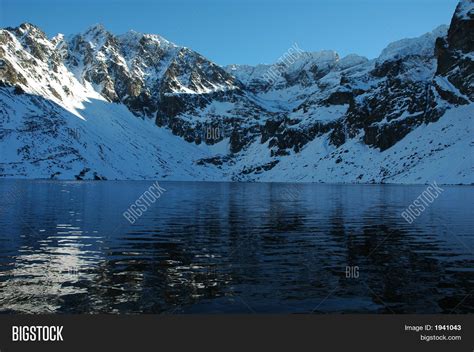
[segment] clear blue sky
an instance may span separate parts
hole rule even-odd
[[[109,30],[117,34],[133,29],[140,32],[160,34],[174,43],[192,48],[221,65],[233,63],[244,64],[273,63],[295,42],[305,51],[316,51],[326,49],[336,50],[343,56],[350,53],[355,53],[372,58],[377,56],[388,43],[402,38],[418,36],[431,30],[441,24],[449,23],[458,0],[183,0],[139,1],[111,0],[96,1],[88,0],[0,0],[0,27],[16,26],[23,22],[30,22],[39,26],[50,36],[60,33],[68,34],[81,32],[93,24],[101,23]]]

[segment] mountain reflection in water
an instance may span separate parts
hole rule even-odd
[[[248,183],[159,182],[167,191],[132,225],[121,215],[153,182],[131,181],[81,182],[2,180],[0,184],[0,306],[3,313],[307,313],[343,312],[348,313],[474,313],[474,300],[471,293],[474,287],[474,218],[473,209],[474,187],[442,186],[446,190],[414,223],[408,224],[399,214],[424,190],[426,186]],[[346,267],[358,267],[359,278],[346,278]]]

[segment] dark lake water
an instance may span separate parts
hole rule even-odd
[[[459,313],[474,312],[474,209],[474,187],[443,186],[444,191],[424,213],[410,225],[399,214],[424,190],[426,186],[372,185],[324,185],[300,184],[161,182],[166,192],[132,225],[121,215],[153,182],[80,182],[1,180],[0,185],[0,310],[5,313],[298,313]]]

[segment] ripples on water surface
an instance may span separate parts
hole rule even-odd
[[[167,190],[135,224],[130,225],[121,215],[153,182],[78,182],[2,180],[0,186],[0,308],[2,312],[46,313],[50,312],[67,313],[288,313],[325,312],[400,313],[474,312],[473,288],[474,274],[474,222],[473,205],[474,187],[445,186],[439,198],[410,226],[399,214],[424,190],[425,186],[376,185],[343,185],[165,182],[159,184]],[[359,266],[359,279],[346,279],[346,266]]]

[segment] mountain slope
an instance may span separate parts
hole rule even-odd
[[[269,65],[220,67],[190,49],[178,46],[157,35],[142,34],[133,31],[116,36],[97,24],[81,34],[68,37],[58,35],[50,39],[38,28],[30,24],[0,30],[0,177],[83,179],[155,179],[196,180],[425,183],[434,180],[444,183],[474,183],[473,141],[474,63],[474,3],[464,0],[457,6],[450,27],[442,26],[418,38],[404,39],[391,44],[373,61],[353,54],[341,59],[333,50],[311,53],[299,51],[293,53],[290,61]]]

